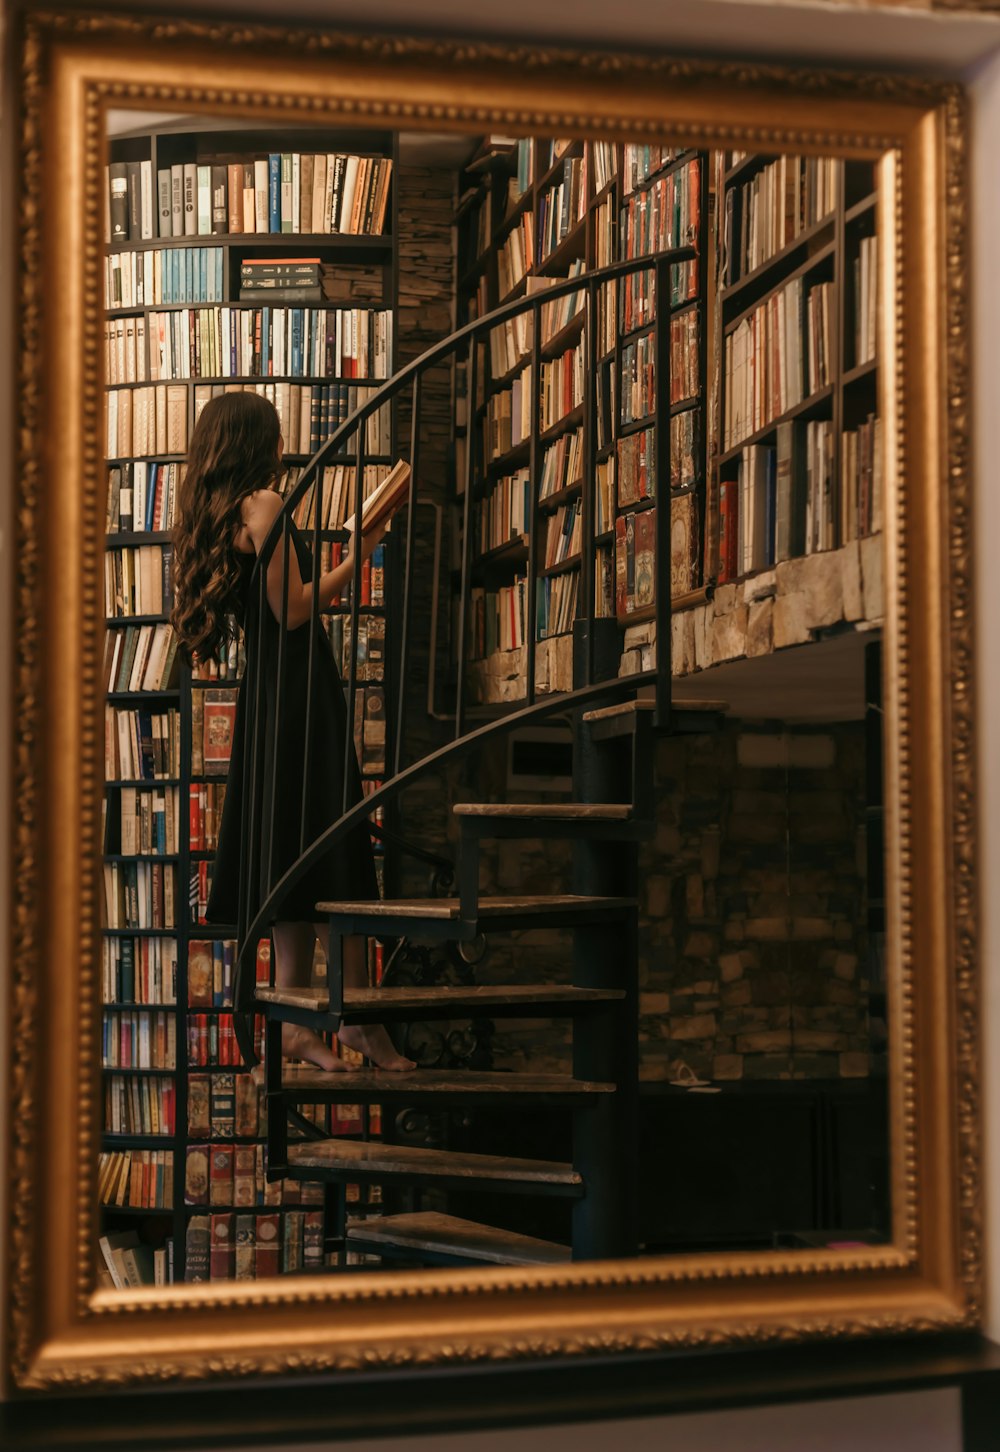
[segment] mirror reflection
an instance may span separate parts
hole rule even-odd
[[[537,137],[260,129],[205,117],[110,114],[106,225],[106,751],[99,1283],[116,1286],[419,1267],[535,1264],[692,1251],[866,1245],[890,1238],[881,755],[882,451],[877,395],[876,185],[873,163]]]

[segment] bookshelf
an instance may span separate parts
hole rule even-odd
[[[718,497],[717,579],[723,584],[792,558],[836,548],[881,529],[881,437],[877,418],[875,180],[871,163],[818,158],[741,155],[739,159],[719,153],[716,168],[721,201],[719,306],[716,336],[720,352],[719,434],[716,467]]]
[[[539,391],[541,430],[536,459],[528,456],[532,399],[530,319],[521,317],[496,330],[477,358],[475,398],[468,397],[467,363],[455,364],[455,499],[462,503],[467,479],[471,481],[473,612],[471,681],[477,703],[496,703],[523,693],[528,598],[534,598],[536,688],[559,691],[572,685],[572,621],[582,603],[583,530],[592,531],[595,612],[626,627],[653,619],[657,575],[652,555],[657,504],[669,498],[673,543],[670,577],[675,602],[704,587],[707,462],[708,158],[705,154],[609,143],[485,138],[462,177],[456,210],[456,322],[458,327],[515,298],[543,291],[547,283],[674,245],[695,244],[698,259],[671,269],[670,336],[674,393],[666,410],[657,405],[652,351],[656,303],[649,272],[598,290],[595,312],[597,370],[592,404],[585,397],[586,324],[583,294],[542,307]],[[655,431],[661,418],[671,430],[673,476],[666,491],[655,480]],[[534,502],[542,525],[529,529]]]
[[[346,1216],[381,1202],[379,1186],[340,1188],[265,1179],[263,1089],[238,1060],[230,1012],[234,943],[223,924],[206,929],[203,916],[224,792],[229,735],[242,663],[239,647],[193,671],[178,659],[170,628],[170,534],[186,448],[201,406],[220,389],[256,388],[274,401],[283,422],[287,492],[323,439],[392,368],[398,290],[396,133],[163,129],[111,139],[108,176],[105,363],[107,411],[105,910],[103,1042],[105,1131],[99,1185],[103,1233],[114,1238],[138,1231],[144,1274],[169,1280],[245,1278],[326,1267],[341,1259]],[[355,725],[364,782],[374,785],[385,772],[391,681],[386,644],[392,605],[384,547],[365,567]],[[304,1116],[331,1133],[366,1136],[380,1132],[379,1107],[304,1106]],[[389,409],[369,423],[365,461],[374,481],[388,471],[394,456],[394,419]],[[346,537],[339,526],[354,505],[345,503],[321,522],[322,567],[335,561]],[[343,663],[349,602],[342,598],[323,615],[338,663]],[[329,466],[345,497],[354,473],[346,455]],[[298,523],[311,529],[313,502],[308,496],[298,512]],[[269,944],[261,943],[258,968],[266,973]]]

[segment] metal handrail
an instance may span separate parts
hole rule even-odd
[[[414,388],[409,509],[403,576],[403,632],[400,676],[405,677],[410,623],[421,380],[430,369],[468,350],[467,449],[459,627],[459,664],[453,740],[409,766],[401,766],[403,711],[400,701],[391,774],[375,792],[349,806],[354,777],[353,708],[356,694],[362,563],[360,551],[354,555],[350,613],[351,641],[343,770],[342,815],[311,843],[304,841],[312,741],[312,687],[320,627],[319,591],[312,591],[298,860],[273,883],[271,841],[267,845],[267,872],[261,884],[263,798],[248,789],[260,779],[263,763],[264,703],[260,629],[256,665],[257,695],[247,716],[251,733],[244,755],[244,801],[249,807],[249,830],[241,851],[237,961],[234,988],[237,1033],[245,1059],[255,1058],[246,1016],[253,1008],[252,964],[257,940],[267,929],[285,897],[331,846],[424,773],[504,730],[602,697],[620,695],[650,682],[656,685],[658,719],[665,722],[670,710],[670,585],[656,589],[657,670],[594,682],[594,630],[587,629],[583,688],[535,701],[535,567],[533,550],[529,549],[525,630],[526,706],[468,733],[464,726],[464,636],[470,596],[472,493],[475,481],[477,345],[496,328],[526,312],[532,313],[531,426],[527,441],[533,477],[528,539],[534,543],[540,454],[539,390],[543,351],[540,326],[543,307],[585,289],[584,327],[588,340],[584,382],[585,451],[590,467],[584,477],[593,488],[595,447],[596,305],[599,288],[644,270],[655,274],[656,446],[656,491],[669,498],[670,456],[669,401],[669,314],[664,312],[671,266],[696,259],[696,248],[684,246],[624,261],[556,283],[538,293],[515,300],[463,326],[396,372],[354,410],[311,457],[272,525],[255,562],[250,588],[256,589],[259,620],[264,621],[267,565],[281,542],[287,582],[293,510],[311,487],[313,492],[313,581],[318,580],[323,511],[321,472],[327,462],[345,453],[354,466],[354,519],[360,522],[364,500],[364,466],[368,421],[412,384]],[[282,601],[278,647],[274,734],[276,741],[287,668],[287,590]],[[669,559],[669,509],[659,509],[657,521],[658,560]],[[581,579],[576,608],[593,621],[593,578]],[[272,750],[270,790],[271,821],[276,810],[277,754]],[[593,542],[584,539],[583,563],[593,575]],[[591,511],[586,487],[582,495],[589,528]],[[356,436],[353,454],[344,445]]]

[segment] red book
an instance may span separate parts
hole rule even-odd
[[[233,1204],[234,1184],[233,1150],[232,1146],[212,1145],[211,1150],[209,1184],[210,1182],[210,1204],[215,1205],[229,1205]]]
[[[203,849],[202,820],[199,787],[192,784],[189,789],[190,794],[189,803],[189,831],[190,847],[192,851],[198,851]]]
[[[361,574],[361,606],[371,606],[371,562],[370,558],[363,560]]]
[[[212,1281],[233,1279],[235,1266],[234,1217],[231,1213],[211,1214],[210,1265],[210,1277]]]
[[[627,608],[627,555],[626,520],[624,516],[619,516],[615,523],[615,572],[616,594],[616,614],[620,617],[625,615]]]
[[[258,1279],[279,1275],[280,1266],[280,1215],[276,1213],[256,1215],[256,1274]]]
[[[738,485],[736,481],[722,481],[720,488],[720,537],[718,582],[722,583],[737,578],[738,510]]]
[[[256,958],[256,983],[266,983],[270,982],[271,946],[269,938],[262,938],[258,944]]]
[[[341,541],[334,541],[331,546],[331,569],[337,568],[342,562],[343,549]],[[331,605],[341,605],[341,595],[339,591],[332,596]]]

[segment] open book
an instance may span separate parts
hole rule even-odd
[[[400,459],[386,477],[364,502],[362,510],[362,536],[394,514],[405,503],[409,493],[411,469],[408,463]],[[348,531],[354,531],[354,514],[344,522],[343,528]]]

